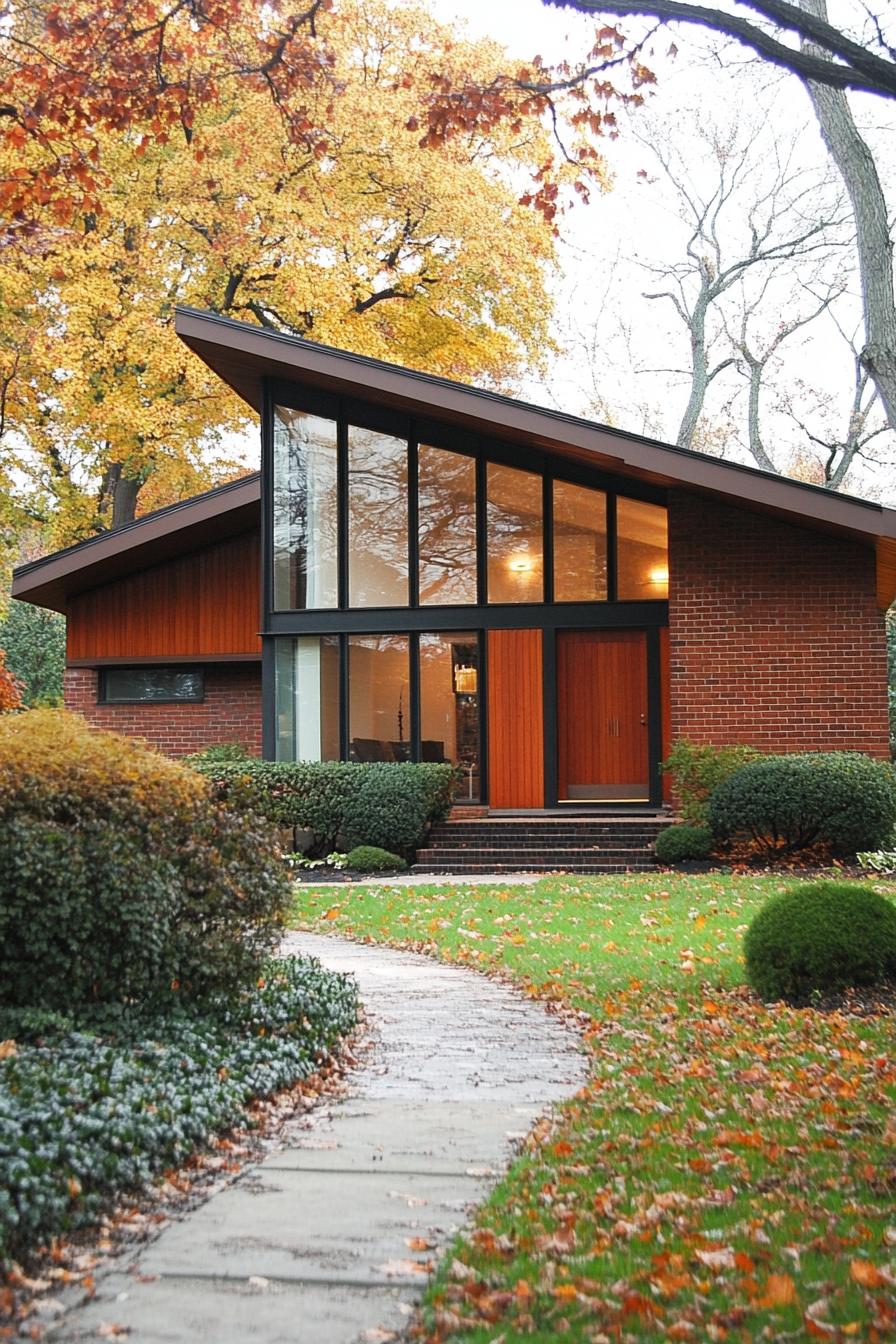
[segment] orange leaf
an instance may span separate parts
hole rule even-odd
[[[886,1284],[886,1279],[872,1262],[864,1259],[855,1258],[850,1263],[850,1273],[854,1281],[867,1288],[878,1288]]]
[[[777,1307],[791,1305],[797,1302],[798,1298],[795,1284],[792,1278],[786,1274],[771,1274],[766,1282],[764,1295],[759,1304],[764,1307]]]

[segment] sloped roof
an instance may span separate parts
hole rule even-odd
[[[539,448],[555,455],[670,488],[679,487],[741,507],[778,516],[793,524],[852,538],[876,549],[878,604],[886,609],[896,596],[896,510],[739,464],[725,461],[487,391],[193,309],[181,308],[176,313],[176,330],[185,343],[245,401],[260,413],[265,380],[288,382],[386,406],[412,416],[443,421],[479,434]],[[257,473],[17,569],[13,581],[13,595],[63,611],[68,595],[259,524],[260,485]]]

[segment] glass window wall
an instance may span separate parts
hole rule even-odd
[[[474,459],[452,452],[421,444],[418,451],[419,579],[419,601],[421,605],[450,605],[475,604],[477,600],[476,467]]]
[[[479,656],[478,641],[474,632],[444,634],[421,634],[419,655],[421,742],[420,758],[424,761],[448,761],[460,768],[458,799],[464,801],[477,801],[480,795],[479,702]]]
[[[273,574],[275,610],[329,609],[338,606],[337,557],[337,431],[335,422],[287,408],[276,407],[274,418],[273,471]]]
[[[316,761],[338,760],[340,755],[339,706],[339,644],[337,636],[315,637],[278,640],[276,644],[275,669],[275,693],[277,717],[276,760],[297,760]]]
[[[348,547],[349,605],[354,608],[408,606],[408,494],[407,441],[350,425],[348,435],[349,543]]]
[[[543,601],[543,488],[541,475],[489,462],[487,468],[488,603],[539,603]]]
[[[622,497],[617,497],[617,596],[620,601],[631,600],[664,599],[668,597],[669,572],[667,510],[661,506]]]
[[[553,486],[553,536],[554,600],[561,602],[582,602],[607,600],[607,563],[606,496],[603,492],[555,479]]]
[[[405,635],[359,635],[348,637],[349,714],[349,759],[362,762],[410,760],[412,755],[411,744],[412,737],[409,664],[409,638]]]

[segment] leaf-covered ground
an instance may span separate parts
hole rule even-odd
[[[548,880],[531,887],[387,887],[331,891],[296,889],[296,923],[357,937],[401,943],[514,980],[578,1014],[593,1064],[588,1084],[551,1124],[545,1123],[438,1272],[427,1298],[427,1339],[482,1344],[542,1341],[826,1339],[896,1339],[896,1020],[763,1006],[744,986],[740,943],[750,917],[783,882],[772,878],[639,876]],[[896,898],[892,883],[876,887]]]

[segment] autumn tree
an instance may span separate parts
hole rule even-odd
[[[453,139],[437,152],[420,149],[416,133],[404,129],[432,72],[451,67],[450,35],[437,29],[425,45],[416,40],[424,25],[415,10],[395,14],[368,2],[344,8],[330,74],[342,90],[334,102],[329,78],[320,91],[309,91],[308,118],[328,129],[324,159],[288,137],[263,92],[235,83],[228,100],[197,110],[189,136],[143,140],[107,131],[95,140],[106,181],[101,208],[81,212],[34,254],[22,247],[6,255],[7,293],[16,295],[17,324],[29,337],[11,341],[7,422],[28,440],[23,462],[38,474],[59,521],[57,541],[133,517],[141,490],[162,478],[173,497],[209,483],[203,472],[204,451],[219,435],[246,423],[245,408],[177,342],[170,324],[175,303],[185,303],[459,378],[504,380],[549,348],[544,268],[551,262],[552,242],[545,222],[518,204],[508,176],[536,171],[548,149],[538,126],[516,138],[509,132]],[[488,70],[495,66],[498,51],[459,49],[457,58]]]

